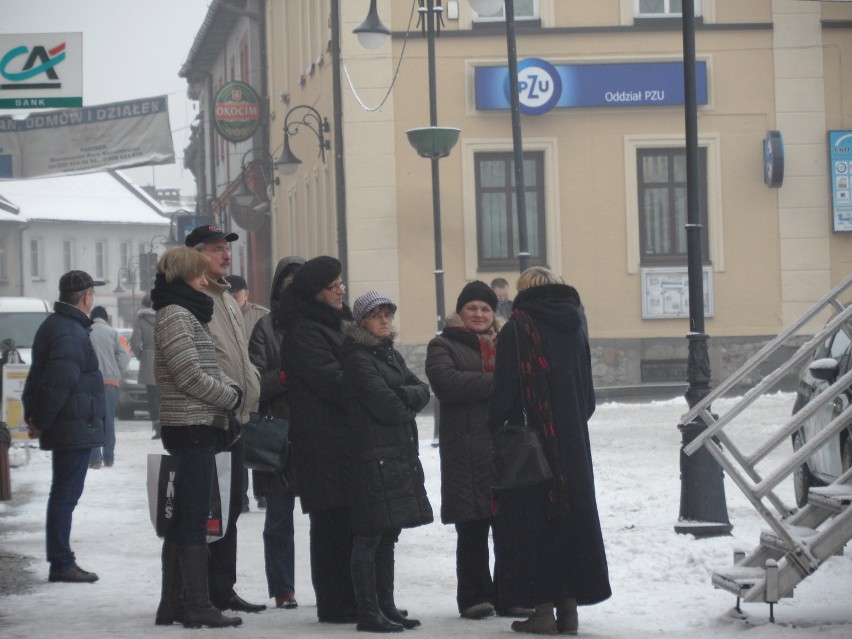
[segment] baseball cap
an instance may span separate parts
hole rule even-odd
[[[73,270],[62,275],[59,281],[59,287],[60,293],[71,293],[83,291],[96,286],[102,286],[106,282],[93,280],[89,274],[80,270]]]
[[[230,285],[230,292],[234,293],[239,292],[248,288],[246,280],[242,277],[238,275],[229,275],[224,278]]]
[[[195,228],[185,238],[185,245],[189,247],[193,247],[201,243],[206,243],[223,239],[229,242],[235,241],[239,239],[238,233],[227,233],[215,225],[203,225]]]

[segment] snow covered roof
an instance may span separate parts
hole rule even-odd
[[[92,173],[36,179],[0,181],[0,196],[19,209],[20,215],[30,222],[73,222],[162,225],[169,222],[160,205],[124,175],[116,171]]]

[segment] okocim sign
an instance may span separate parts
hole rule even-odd
[[[0,34],[0,108],[16,109],[65,108],[82,107],[82,33],[47,33],[43,34]]]
[[[212,107],[212,116],[215,128],[223,138],[232,142],[239,142],[249,139],[255,131],[260,121],[260,102],[257,94],[251,86],[242,82],[231,82],[224,85],[215,96]]]

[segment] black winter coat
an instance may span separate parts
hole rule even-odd
[[[548,381],[557,442],[560,471],[566,482],[570,512],[566,518],[550,521],[546,514],[548,483],[526,489],[497,491],[497,517],[517,518],[514,530],[527,531],[503,542],[516,548],[515,557],[522,558],[536,587],[537,603],[571,596],[584,605],[607,599],[611,595],[607,563],[597,509],[588,422],[595,409],[590,350],[582,307],[576,290],[566,285],[547,285],[528,289],[519,293],[514,302],[514,311],[522,310],[530,316],[541,339],[541,350],[549,365]],[[516,347],[516,320],[510,320],[501,331],[488,420],[489,428],[494,432],[508,417],[519,418],[521,413],[520,379]]]
[[[349,325],[344,345],[343,374],[343,398],[348,420],[347,453],[344,463],[344,480],[353,534],[376,536],[392,529],[413,527],[433,522],[433,513],[426,493],[424,474],[418,455],[418,434],[414,416],[429,402],[429,387],[408,370],[402,357],[393,347],[392,340],[381,340],[358,326]]]
[[[341,393],[343,371],[341,366],[344,322],[351,321],[351,314],[346,306],[340,311],[315,299],[304,299],[293,294],[292,288],[288,287],[283,296],[280,312],[284,333],[281,348],[281,357],[289,389],[291,454],[296,465],[296,478],[303,512],[310,513],[345,507],[344,488],[342,482],[341,467],[347,423]]]
[[[97,357],[89,339],[92,321],[78,308],[62,302],[55,302],[53,313],[39,327],[34,338],[31,365],[22,396],[26,419],[32,419],[41,432],[40,447],[45,450],[66,450],[98,447],[103,445],[105,409],[104,387]]]
[[[492,517],[491,488],[496,482],[493,458],[493,445],[491,435],[486,425],[488,402],[492,387],[493,373],[483,371],[481,352],[476,334],[461,329],[447,328],[428,344],[425,369],[430,385],[440,403],[439,436],[439,448],[441,463],[441,521],[450,524],[482,519]]]

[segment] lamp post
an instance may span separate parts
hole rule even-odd
[[[687,222],[686,227],[689,300],[689,321],[687,373],[688,388],[685,396],[690,409],[709,394],[711,377],[707,341],[708,337],[704,332],[703,270],[699,190],[695,41],[694,18],[694,0],[684,0],[682,6],[684,77],[684,93],[687,187]],[[706,449],[702,449],[689,457],[680,449],[681,492],[680,512],[675,532],[704,537],[727,535],[732,529],[727,513],[722,468]],[[678,426],[682,436],[682,448],[694,440],[707,426],[699,417],[691,422]]]
[[[119,266],[117,273],[117,284],[113,292],[117,294],[126,292],[125,290],[121,285],[122,272],[125,274],[125,283],[130,287],[131,297],[131,311],[129,314],[130,318],[134,316],[136,311],[135,304],[135,291],[137,283],[137,269],[134,269],[129,266]]]
[[[430,126],[426,128],[412,129],[406,132],[410,142],[420,156],[431,159],[434,248],[435,262],[436,317],[438,333],[442,330],[445,318],[445,306],[444,277],[442,251],[439,159],[447,156],[458,139],[459,129],[438,126],[436,84],[435,40],[440,31],[440,23],[443,7],[435,5],[435,0],[427,0],[419,8],[421,19],[421,29],[425,30],[427,39],[428,81]],[[371,0],[368,16],[362,24],[354,30],[363,46],[372,49],[381,45],[390,33],[389,29],[383,25],[377,14],[376,7],[376,0]]]
[[[274,167],[284,175],[294,175],[302,161],[292,152],[290,145],[290,135],[295,136],[301,127],[305,127],[314,133],[317,139],[319,147],[319,152],[318,156],[322,158],[322,162],[325,163],[325,151],[331,148],[330,142],[324,135],[329,132],[330,128],[327,118],[322,117],[312,105],[300,104],[290,109],[285,116],[284,123],[284,141],[282,153],[273,163]],[[290,121],[296,112],[302,113],[301,119]]]
[[[495,15],[503,6],[506,28],[508,73],[513,149],[513,158],[516,194],[516,208],[518,228],[518,252],[519,270],[522,274],[530,265],[530,255],[528,245],[528,232],[526,210],[526,199],[524,175],[522,133],[520,115],[520,102],[518,80],[518,71],[515,22],[514,0],[469,0],[471,8],[480,15]]]
[[[268,153],[265,147],[259,146],[247,150],[243,155],[240,163],[241,167],[238,187],[230,196],[229,213],[239,226],[247,231],[252,232],[260,230],[269,215],[271,198],[274,197],[274,187],[278,182],[278,178],[271,175],[272,169],[274,165],[272,156]],[[255,154],[255,159],[246,165],[246,159],[249,154]],[[262,194],[258,194],[258,185],[262,186]],[[254,204],[259,197],[260,203]]]

